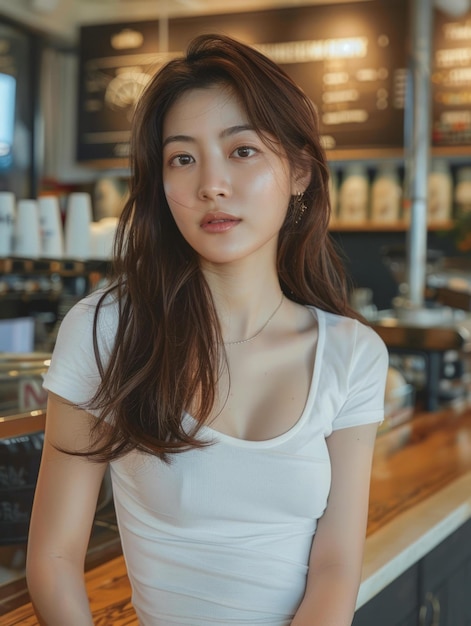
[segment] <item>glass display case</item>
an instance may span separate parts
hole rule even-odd
[[[49,365],[50,353],[10,354],[0,352],[0,615],[28,601],[25,577],[25,568],[28,528],[43,446],[47,396],[42,387],[42,378]],[[116,521],[109,470],[105,474],[98,498],[95,518],[87,552],[86,565],[88,569],[121,553],[121,546]]]

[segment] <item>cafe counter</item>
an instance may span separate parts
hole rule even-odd
[[[463,592],[463,602],[469,605],[471,579],[471,408],[417,414],[408,422],[379,435],[376,444],[371,485],[370,505],[362,580],[354,625],[359,626],[399,624],[438,624],[445,626],[470,623],[458,620],[459,598],[447,598],[446,594]],[[130,590],[123,559],[119,556],[88,571],[86,575],[87,587],[96,625],[130,626],[138,624],[130,602]],[[3,626],[32,626],[38,624],[29,603],[1,617]],[[441,576],[449,581],[458,580],[450,592],[445,582],[436,579]]]
[[[376,445],[373,465],[367,535],[361,585],[357,604],[358,610],[354,626],[419,624],[423,625],[454,626],[471,622],[469,595],[471,585],[471,408],[416,415],[411,421],[379,436]],[[450,593],[461,594],[463,597],[449,598]],[[466,611],[466,622],[461,615],[457,611]]]

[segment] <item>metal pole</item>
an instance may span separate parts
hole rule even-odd
[[[433,8],[432,0],[412,0],[411,5],[412,17],[411,41],[412,115],[411,133],[406,138],[406,171],[406,178],[409,182],[410,194],[411,217],[407,243],[409,300],[413,309],[423,307],[426,276],[427,229],[427,199],[430,147],[431,109],[431,59]]]

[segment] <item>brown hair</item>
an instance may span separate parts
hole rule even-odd
[[[330,210],[327,167],[320,141],[316,112],[310,100],[281,68],[253,48],[222,35],[200,35],[191,42],[184,57],[172,60],[158,71],[147,87],[136,108],[132,130],[130,195],[120,219],[117,238],[113,285],[102,298],[95,314],[94,343],[102,381],[96,394],[88,406],[100,410],[103,419],[96,424],[97,443],[91,456],[99,460],[111,460],[133,449],[149,452],[167,461],[169,454],[206,444],[195,436],[212,409],[221,360],[222,343],[219,323],[208,286],[199,267],[197,255],[180,234],[167,203],[162,180],[162,131],[164,118],[172,105],[187,91],[219,84],[230,87],[237,96],[257,133],[274,136],[288,157],[291,167],[311,172],[310,183],[303,196],[307,208],[301,220],[296,220],[296,201],[293,197],[279,236],[277,266],[281,288],[289,299],[340,314],[355,315],[349,308],[344,272],[328,233]],[[119,301],[119,319],[114,348],[105,367],[99,354],[97,337],[101,307],[112,291]],[[182,416],[191,404],[196,426],[190,433],[183,428]],[[111,417],[112,429],[101,429],[100,425],[107,416]]]

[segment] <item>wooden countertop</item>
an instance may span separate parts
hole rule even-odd
[[[371,486],[370,506],[362,581],[357,606],[361,606],[422,557],[471,517],[471,410],[458,412],[448,410],[437,413],[417,415],[413,420],[379,436],[376,445]],[[86,574],[86,582],[96,626],[138,626],[130,600],[130,589],[122,556],[92,570]],[[2,616],[2,626],[38,626],[30,605],[28,604]]]
[[[376,443],[371,484],[369,516],[361,585],[357,606],[361,606],[437,545],[471,517],[471,409],[464,411],[449,410],[419,415],[407,423],[379,436]]]

